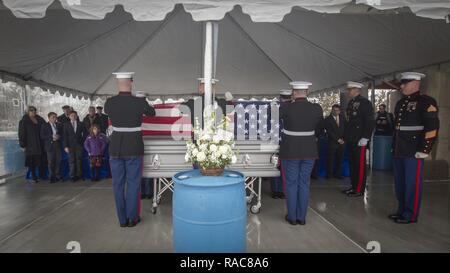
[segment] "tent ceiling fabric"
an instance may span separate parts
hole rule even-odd
[[[83,5],[74,5],[76,12],[70,9],[66,1],[62,1],[64,8],[57,8],[58,2],[39,0],[31,2],[23,0],[11,1],[4,0],[3,4],[14,11],[14,15],[0,3],[0,35],[4,42],[0,43],[0,75],[14,75],[21,79],[47,84],[49,89],[93,95],[116,94],[114,80],[110,73],[119,70],[135,71],[135,89],[155,95],[178,95],[195,93],[197,88],[196,78],[202,76],[203,66],[204,23],[192,20],[194,6],[185,5],[165,10],[166,3],[176,3],[169,1],[145,1],[149,4],[161,5],[161,9],[155,8],[153,12],[157,21],[142,20],[148,14],[138,17],[143,21],[135,21],[136,16],[125,4],[123,9],[108,3],[129,2],[140,3],[144,1],[82,1],[82,4],[96,8],[88,12]],[[262,10],[249,15],[249,8],[242,4],[242,9],[231,5],[218,22],[219,30],[216,78],[220,80],[216,91],[222,94],[226,91],[242,95],[277,94],[280,89],[289,88],[289,80],[305,80],[313,82],[313,90],[319,90],[340,85],[349,80],[371,79],[406,69],[421,67],[450,60],[450,25],[444,21],[418,17],[411,13],[353,12],[357,9],[365,10],[363,5],[351,10],[346,8],[340,14],[325,14],[296,7],[287,14],[281,22],[255,22],[255,16],[263,16]],[[349,1],[280,1],[284,3],[327,3],[334,6],[344,4]],[[105,14],[104,20],[91,20],[75,19],[74,12],[80,15]],[[206,3],[220,5],[236,1],[192,1],[188,3]],[[391,7],[400,6],[407,2],[413,4],[420,1],[391,1]],[[246,3],[265,3],[269,6],[272,1],[246,1]],[[25,19],[15,17],[40,17],[45,14],[42,19]],[[200,4],[195,4],[197,11],[201,14]],[[277,11],[265,13],[276,15]],[[442,1],[432,1],[437,5]]]
[[[347,0],[234,0],[152,0],[59,0],[63,8],[68,10],[73,17],[79,19],[103,19],[107,13],[113,12],[116,5],[122,5],[126,11],[132,14],[135,21],[159,21],[164,19],[167,13],[173,10],[176,4],[183,4],[185,10],[192,15],[193,21],[218,20],[223,19],[226,13],[230,11],[237,5],[241,6],[244,13],[248,14],[254,22],[280,22],[286,14],[290,13],[293,7],[300,7],[317,12],[338,13],[343,8],[352,3],[369,5],[381,10],[407,7],[417,15],[437,19],[444,19],[450,12],[450,4],[448,0],[435,0],[431,1],[415,0],[359,0],[353,1]],[[14,15],[20,18],[44,18],[47,8],[56,0],[3,0],[4,5],[10,9]]]

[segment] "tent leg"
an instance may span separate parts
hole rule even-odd
[[[210,117],[210,110],[212,103],[212,87],[213,53],[213,24],[211,21],[207,21],[205,29],[205,42],[204,65],[204,81],[205,79],[204,88],[205,110],[204,117],[204,124],[206,124],[206,120]]]

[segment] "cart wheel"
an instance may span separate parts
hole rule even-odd
[[[158,198],[157,201],[158,206],[161,202],[161,198]]]
[[[259,214],[260,212],[260,206],[256,205],[252,205],[254,206],[251,206],[250,210],[252,214]]]
[[[157,207],[152,207],[152,214],[156,214],[157,210]]]

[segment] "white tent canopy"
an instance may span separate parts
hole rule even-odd
[[[78,0],[54,2],[50,0],[28,1],[15,1],[3,0],[3,7],[0,3],[0,34],[3,41],[0,45],[0,76],[37,84],[51,89],[93,96],[115,94],[115,86],[111,72],[119,70],[135,71],[135,88],[156,95],[178,95],[194,93],[197,87],[196,79],[203,74],[204,23],[199,21],[218,19],[219,30],[215,77],[219,79],[218,93],[229,91],[235,94],[248,95],[276,94],[280,89],[287,88],[290,80],[307,80],[313,82],[313,90],[320,90],[340,85],[348,80],[370,80],[400,71],[450,61],[450,26],[445,21],[419,17],[402,9],[386,12],[372,9],[368,6],[351,4],[347,1],[133,1],[88,1]],[[422,15],[442,13],[440,18],[444,18],[444,10],[450,11],[449,1],[434,1],[428,5],[413,1],[390,1],[389,6],[375,6],[379,9],[407,6],[414,12]],[[335,14],[325,14],[310,10],[325,12],[343,12]],[[175,7],[175,3],[185,3]]]

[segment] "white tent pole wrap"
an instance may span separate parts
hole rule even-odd
[[[212,89],[212,80],[213,58],[213,24],[211,21],[207,21],[205,29],[205,42],[204,65],[204,98],[205,110],[211,107],[212,101],[212,95],[211,97]],[[204,115],[204,119],[208,119],[209,115]]]
[[[217,67],[217,57],[218,43],[219,29],[219,25],[217,22],[213,22],[213,56],[213,67],[212,77],[213,79],[217,79],[216,75]],[[212,95],[212,102],[214,105],[214,103],[216,96],[216,90],[213,90]]]

